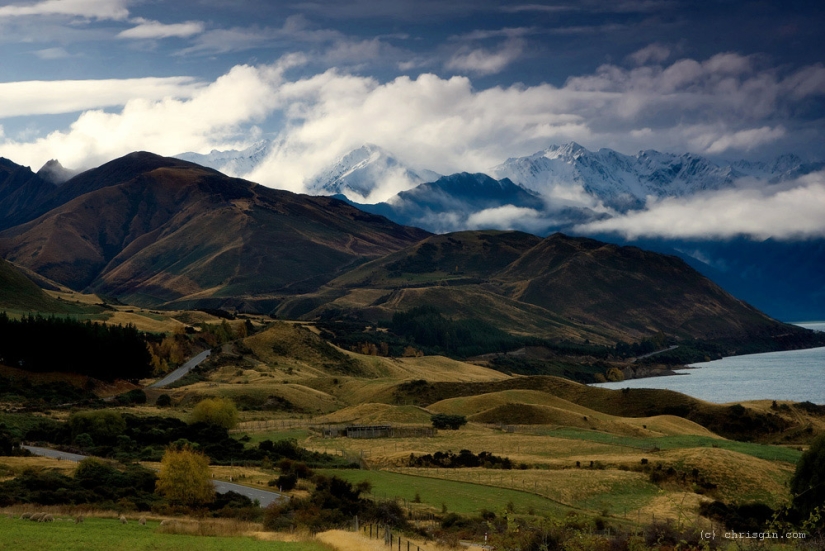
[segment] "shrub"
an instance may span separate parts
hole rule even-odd
[[[431,416],[431,421],[434,428],[439,429],[443,429],[458,430],[459,428],[467,423],[466,417],[461,415],[442,414],[441,413]]]
[[[790,488],[794,496],[793,505],[805,518],[812,513],[816,507],[825,503],[825,435],[821,435],[813,442],[808,450],[801,456],[791,481]]]
[[[204,454],[193,450],[187,446],[178,449],[168,448],[161,462],[161,469],[156,486],[156,491],[165,496],[172,504],[193,508],[212,502],[216,498],[212,483],[208,459]]]
[[[198,403],[193,409],[190,418],[190,423],[203,423],[215,425],[222,427],[227,430],[234,428],[238,420],[238,414],[237,409],[233,401],[229,399],[215,398],[208,398]]]
[[[171,397],[167,394],[161,394],[157,399],[155,405],[158,407],[170,407],[172,403]]]
[[[89,435],[98,445],[105,444],[113,444],[118,435],[122,434],[126,430],[127,426],[123,418],[119,413],[113,411],[104,410],[100,411],[83,411],[74,413],[69,417],[68,422],[73,439],[76,439],[78,435],[85,433]]]

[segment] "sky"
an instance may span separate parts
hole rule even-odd
[[[647,148],[676,153],[691,152],[722,160],[744,159],[768,161],[789,152],[811,161],[825,160],[825,3],[815,1],[589,0],[580,1],[404,0],[2,0],[0,8],[0,155],[36,170],[51,158],[74,170],[89,168],[139,149],[166,155],[246,147],[264,138],[279,144],[272,155],[250,179],[274,187],[302,191],[304,182],[340,156],[366,143],[378,144],[412,166],[442,173],[485,170],[509,158],[531,154],[552,145],[575,141],[594,151],[605,146],[630,155]],[[705,206],[654,204],[675,217],[679,208]],[[823,188],[822,178],[802,181],[798,186]],[[653,221],[638,219],[626,223],[659,229]],[[778,192],[753,199],[770,201]]]

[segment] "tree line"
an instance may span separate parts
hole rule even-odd
[[[151,359],[143,333],[131,325],[123,326],[57,317],[45,317],[38,315],[29,315],[17,320],[9,318],[5,313],[0,313],[0,362],[32,372],[71,372],[107,381],[118,379],[141,379],[151,375]]]

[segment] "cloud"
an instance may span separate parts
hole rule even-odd
[[[502,12],[511,13],[535,12],[554,13],[574,10],[577,9],[570,6],[551,5],[531,4],[519,4],[521,5],[509,6],[504,6],[500,8]]]
[[[508,39],[497,51],[491,51],[484,48],[470,49],[465,47],[461,49],[449,59],[445,65],[447,69],[465,72],[471,72],[480,75],[488,75],[498,73],[521,56],[524,46],[524,41],[520,39]]]
[[[203,22],[197,21],[188,21],[183,23],[169,24],[164,24],[160,22],[141,18],[137,18],[130,21],[138,26],[120,32],[116,37],[124,39],[159,39],[173,37],[187,38],[204,32],[205,27]]]
[[[33,52],[35,55],[41,59],[46,60],[62,59],[70,57],[70,55],[64,48],[60,47],[53,48],[49,48],[40,50]]]
[[[556,143],[575,141],[589,148],[608,147],[631,154],[641,149],[733,155],[742,151],[754,151],[769,144],[786,144],[797,135],[821,144],[822,130],[786,115],[825,93],[824,68],[815,64],[786,74],[744,56],[725,54],[702,60],[681,59],[669,64],[627,68],[606,64],[593,73],[571,78],[562,87],[547,84],[476,89],[465,75],[446,78],[426,73],[414,78],[403,76],[385,81],[333,69],[300,78],[285,78],[285,69],[307,62],[308,56],[292,55],[271,66],[239,66],[210,84],[186,78],[124,81],[79,81],[0,84],[0,119],[25,114],[67,113],[87,109],[69,128],[35,139],[0,139],[0,155],[35,166],[55,157],[71,167],[89,166],[141,148],[167,155],[183,152],[247,147],[262,127],[274,128],[272,152],[257,171],[243,176],[269,186],[303,192],[305,182],[344,154],[369,142],[388,150],[414,169],[429,169],[445,175],[459,171],[484,171],[508,158],[530,154]],[[382,45],[370,41],[351,43],[344,57],[383,55]],[[299,19],[291,24],[292,33],[305,30]],[[562,198],[572,205],[583,203],[575,197]],[[600,205],[584,204],[601,213]],[[336,42],[320,42],[324,49]]]
[[[645,210],[632,212],[626,215],[579,226],[576,230],[584,232],[611,232],[620,234],[629,239],[644,237],[689,238],[695,239],[728,238],[740,235],[761,239],[793,239],[825,236],[825,172],[810,174],[792,182],[761,187],[739,188],[692,196],[686,199],[668,198],[657,200],[649,200]]]
[[[658,43],[654,43],[631,54],[627,57],[637,65],[644,65],[651,61],[658,63],[662,63],[670,57],[671,52],[669,48]]]
[[[548,223],[543,214],[536,210],[512,205],[505,205],[500,207],[487,209],[473,213],[467,219],[464,227],[468,229],[503,229],[507,230],[518,229],[538,230],[546,227]]]
[[[47,15],[67,15],[102,20],[106,19],[113,20],[123,20],[129,17],[129,12],[127,8],[128,0],[46,0],[27,5],[15,4],[0,7],[0,18]]]
[[[764,127],[750,129],[726,134],[714,139],[710,144],[702,148],[706,153],[713,154],[722,153],[731,149],[746,151],[751,150],[761,145],[773,142],[786,135],[785,129],[781,126],[775,127],[764,126]]]
[[[147,150],[170,156],[182,151],[206,149],[216,144],[224,146],[237,139],[239,133],[249,135],[249,128],[241,128],[241,124],[252,124],[262,120],[274,109],[277,98],[274,93],[281,81],[283,70],[301,61],[293,55],[271,66],[258,67],[236,66],[228,73],[207,86],[194,85],[187,97],[166,96],[161,99],[148,99],[140,96],[127,101],[121,112],[109,113],[99,109],[83,112],[67,131],[57,131],[31,142],[18,142],[8,139],[0,145],[0,155],[31,166],[39,166],[51,158],[57,158],[66,166],[74,168],[87,168],[136,150]],[[82,100],[68,97],[67,102]]]
[[[169,77],[167,78],[154,78],[90,80],[44,81],[28,81],[5,83],[0,83],[0,97],[4,98],[0,105],[0,118],[35,115],[70,113],[99,108],[124,105],[132,98],[138,97],[148,100],[157,100],[167,97],[190,97],[202,85],[190,77]]]

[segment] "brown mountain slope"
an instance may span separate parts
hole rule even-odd
[[[36,211],[39,205],[45,202],[57,189],[55,185],[45,180],[35,173],[28,167],[18,165],[4,158],[0,158],[0,230],[8,228],[31,219],[27,213]]]
[[[137,152],[80,175],[66,183],[68,194],[90,190],[32,221],[0,233],[0,253],[19,264],[76,289],[86,289],[138,305],[239,306],[266,310],[279,301],[279,295],[311,291],[353,264],[396,251],[429,235],[422,230],[398,226],[382,217],[366,214],[335,199],[305,196],[266,188],[195,165]]]
[[[517,232],[463,232],[435,236],[401,251],[363,265],[331,281],[317,296],[316,307],[305,316],[311,317],[329,309],[358,309],[372,319],[387,319],[396,311],[429,304],[456,318],[479,318],[510,332],[554,338],[581,339],[610,344],[619,339],[632,341],[661,332],[678,337],[707,339],[775,336],[792,330],[733,297],[679,259],[630,247],[620,247],[593,240],[556,234],[542,240],[531,235]],[[377,295],[364,289],[384,290]]]
[[[539,306],[586,324],[596,324],[620,331],[634,332],[640,335],[661,331],[677,336],[709,339],[751,336],[783,330],[781,324],[733,297],[678,258],[642,250],[634,247],[621,247],[585,238],[574,238],[554,233],[494,277],[504,283],[503,291],[514,299]]]

